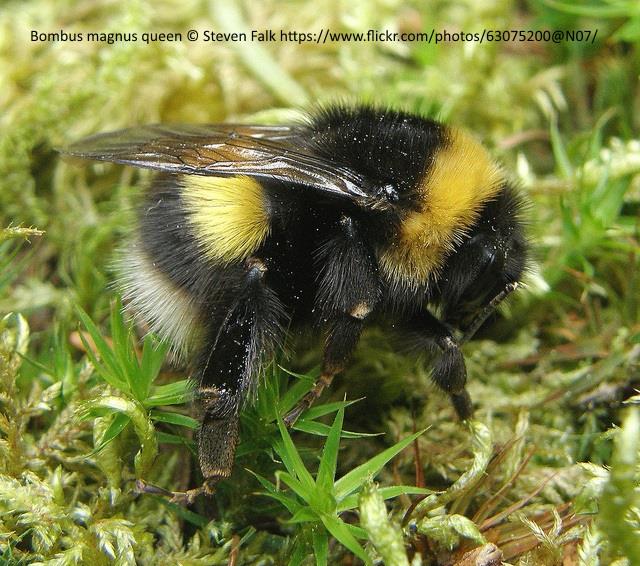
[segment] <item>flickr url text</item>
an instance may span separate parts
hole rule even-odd
[[[364,32],[336,32],[327,27],[316,31],[279,30],[267,29],[244,31],[220,31],[208,29],[203,30],[191,29],[186,32],[91,32],[78,31],[70,32],[63,30],[52,32],[31,30],[31,42],[90,42],[111,44],[118,43],[141,43],[145,44],[182,42],[225,43],[310,43],[322,44],[333,43],[397,42],[437,44],[467,42],[483,43],[500,42],[547,42],[560,43],[567,42],[594,43],[599,30],[569,30],[527,30],[517,29],[470,31],[453,31],[432,29],[424,32],[403,32],[370,29]]]

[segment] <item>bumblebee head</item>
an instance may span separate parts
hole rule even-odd
[[[481,212],[477,223],[466,238],[449,257],[444,267],[440,281],[441,299],[445,321],[463,328],[476,311],[486,304],[510,283],[519,281],[526,266],[527,258],[527,244],[520,215],[522,201],[511,187],[505,186],[494,199],[487,203]]]

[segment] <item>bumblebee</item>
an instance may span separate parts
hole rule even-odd
[[[170,126],[156,125],[99,134],[80,141],[65,150],[70,155],[160,171],[145,192],[138,213],[138,228],[121,263],[123,293],[133,311],[192,363],[201,411],[201,427],[198,433],[199,461],[207,490],[231,474],[238,437],[239,411],[254,387],[262,367],[280,347],[288,330],[309,324],[325,336],[321,375],[309,393],[284,421],[291,426],[348,363],[365,325],[376,320],[436,353],[431,378],[450,397],[461,420],[470,417],[473,408],[465,386],[467,375],[460,346],[473,335],[499,302],[518,286],[526,266],[528,249],[522,218],[523,200],[484,148],[467,132],[411,113],[365,106],[329,106],[318,111],[299,124],[275,126],[237,125]]]

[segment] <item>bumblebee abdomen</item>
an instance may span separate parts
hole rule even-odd
[[[138,231],[130,245],[130,252],[122,255],[120,262],[121,288],[133,311],[155,331],[172,342],[177,353],[190,352],[207,325],[224,315],[224,305],[242,280],[245,261],[266,239],[270,229],[268,208],[261,185],[252,179],[240,177],[179,176],[163,174],[155,178],[146,191],[138,212],[139,224]]]
[[[196,323],[200,318],[200,308],[195,297],[175,284],[155,263],[146,253],[139,241],[132,241],[125,254],[124,251],[118,261],[120,274],[119,285],[123,297],[132,311],[148,325],[149,329],[168,340],[172,347],[173,354],[180,358],[185,357],[194,342],[198,340],[200,328]]]

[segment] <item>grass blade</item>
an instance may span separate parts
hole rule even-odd
[[[403,495],[429,495],[433,493],[433,490],[413,486],[402,485],[398,486],[390,486],[377,489],[377,493],[381,496],[383,500],[394,498]],[[358,507],[359,495],[357,494],[352,494],[341,500],[337,508],[338,513],[340,513]]]
[[[320,529],[314,529],[312,532],[312,543],[317,566],[327,566],[328,562],[328,538],[326,532]]]
[[[290,488],[302,499],[307,502],[312,498],[313,492],[313,488],[311,489],[307,488],[302,482],[293,475],[286,472],[279,471],[281,472],[277,472],[278,478],[283,482]]]
[[[90,457],[96,454],[102,450],[122,432],[131,421],[127,415],[123,413],[117,413],[114,417],[104,433],[103,434],[99,444],[86,457]]]
[[[305,420],[309,420],[316,419],[322,416],[335,412],[341,408],[345,408],[358,402],[362,399],[356,399],[349,401],[341,401],[323,404],[312,407],[305,412]]]
[[[195,430],[199,428],[200,424],[197,420],[189,416],[167,411],[152,410],[150,414],[152,419],[156,421],[177,425]]]
[[[321,520],[326,528],[339,542],[362,560],[368,565],[372,563],[370,558],[343,521],[336,516],[326,515],[322,515]]]
[[[341,433],[344,417],[344,408],[340,408],[337,413],[326,440],[323,450],[318,471],[316,484],[320,490],[327,492],[332,491],[335,476]]]
[[[364,484],[370,478],[374,476],[381,470],[384,465],[409,445],[417,438],[425,432],[426,428],[407,437],[368,461],[354,469],[338,480],[335,484],[335,494],[336,500],[340,501]]]
[[[325,437],[328,435],[331,428],[329,425],[311,420],[303,419],[299,419],[293,427],[294,430]],[[341,438],[353,439],[380,436],[383,433],[364,433],[345,430],[341,430]]]
[[[297,501],[281,492],[277,489],[276,485],[257,473],[247,469],[247,471],[253,475],[266,491],[260,494],[280,502],[292,515],[295,515],[302,507]]]
[[[152,395],[147,398],[144,404],[148,407],[181,404],[188,402],[193,397],[193,383],[187,379],[186,379],[158,386],[152,387]]]
[[[281,435],[281,440],[274,445],[285,465],[291,474],[297,476],[307,491],[312,492],[315,488],[315,483],[311,475],[306,468],[297,449],[294,444],[281,418],[278,418],[278,425]]]
[[[97,327],[88,315],[79,307],[77,307],[77,313],[82,323],[94,342],[94,348],[88,342],[84,334],[80,332],[80,337],[86,350],[87,355],[96,369],[105,380],[111,385],[124,392],[130,392],[127,380],[123,376],[116,357],[113,351],[106,341]],[[99,353],[99,360],[93,348]]]
[[[302,398],[307,393],[311,390],[315,381],[314,377],[306,376],[299,376],[299,380],[290,387],[288,389],[284,396],[280,400],[278,406],[279,414],[285,414],[295,407],[295,406]]]

